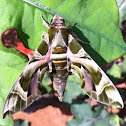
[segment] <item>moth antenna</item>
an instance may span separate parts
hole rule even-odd
[[[49,29],[50,26],[49,25],[44,19],[42,13],[39,14],[41,14],[41,18],[43,22],[43,26],[47,27]]]
[[[76,40],[88,45],[93,45],[89,43],[87,43],[78,38],[76,34],[74,32],[70,32],[70,33]]]

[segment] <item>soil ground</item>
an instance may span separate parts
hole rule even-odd
[[[67,120],[71,119],[73,116],[70,111],[70,107],[69,107],[62,103],[58,101],[58,98],[53,95],[45,95],[43,98],[43,96],[41,97],[31,105],[27,108],[24,111],[24,112],[17,113],[13,115],[14,120],[19,119],[23,119],[23,120],[27,119],[30,124],[30,126],[66,126],[66,124]]]

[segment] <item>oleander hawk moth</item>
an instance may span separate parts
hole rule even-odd
[[[8,95],[4,105],[3,112],[3,118],[10,116],[15,113],[25,108],[31,104],[35,101],[38,95],[38,91],[40,90],[39,85],[41,85],[43,78],[48,73],[50,77],[53,84],[53,87],[55,91],[56,91],[58,95],[59,101],[62,101],[65,88],[67,81],[68,76],[72,73],[73,73],[79,77],[81,81],[81,87],[82,89],[87,95],[101,103],[114,106],[119,108],[123,108],[123,102],[121,97],[115,86],[103,71],[86,52],[80,45],[77,41],[76,37],[71,34],[68,30],[68,27],[66,26],[63,18],[57,15],[55,15],[51,21],[50,26],[42,17],[43,25],[48,28],[48,32],[43,32],[42,36],[42,40],[39,46],[35,51],[33,56],[32,56],[22,72],[16,81],[14,85]]]

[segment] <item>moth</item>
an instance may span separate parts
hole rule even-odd
[[[43,78],[46,74],[50,74],[49,75],[53,84],[53,87],[55,91],[56,91],[58,95],[59,101],[62,101],[65,88],[67,81],[68,76],[72,73],[76,75],[80,78],[81,82],[81,87],[82,89],[87,95],[103,104],[110,105],[120,108],[123,108],[123,102],[121,96],[112,82],[103,71],[87,53],[81,46],[77,41],[77,37],[75,37],[72,33],[68,31],[69,27],[70,26],[66,27],[64,19],[60,16],[56,14],[51,21],[49,25],[42,17],[43,25],[48,28],[48,32],[43,32],[41,42],[38,48],[33,52],[31,53],[33,54],[22,72],[16,81],[14,85],[8,95],[4,105],[3,112],[3,118],[8,117],[17,112],[25,108],[31,104],[35,101],[38,95]]]

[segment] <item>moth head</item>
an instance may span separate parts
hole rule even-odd
[[[58,25],[65,25],[65,21],[64,20],[61,16],[57,15],[55,15],[51,21],[50,24],[53,25],[57,26]]]

